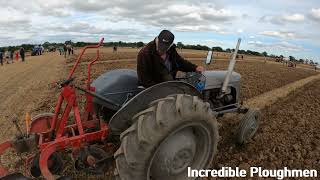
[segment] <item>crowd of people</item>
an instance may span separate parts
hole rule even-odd
[[[74,54],[74,50],[72,45],[71,44],[67,44],[65,43],[63,47],[60,47],[56,49],[58,50],[60,55],[64,55],[66,59],[67,54],[68,52],[68,55],[72,54],[72,55]]]
[[[4,51],[0,50],[0,62],[2,67],[5,64],[3,63],[9,64],[14,63],[14,56],[17,61],[18,61],[20,56],[22,62],[26,61],[25,60],[25,51],[23,47],[22,46],[19,50],[15,51],[13,49],[9,51],[9,50]]]

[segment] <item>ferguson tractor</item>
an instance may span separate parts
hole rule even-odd
[[[74,73],[86,49],[97,48],[103,43],[103,38],[97,46],[87,46],[83,49],[65,81],[58,83],[61,92],[58,98],[54,113],[41,114],[30,119],[26,118],[26,132],[22,132],[17,124],[18,134],[14,139],[5,142],[0,145],[0,154],[11,148],[23,158],[25,170],[23,174],[10,173],[10,169],[0,166],[0,176],[9,179],[35,177],[42,177],[46,179],[56,179],[63,168],[63,153],[70,153],[74,162],[75,169],[84,171],[90,174],[103,174],[109,163],[115,161],[116,166],[114,174],[116,179],[123,180],[182,180],[187,179],[187,168],[203,169],[209,166],[217,150],[219,138],[217,119],[224,114],[233,112],[245,114],[240,122],[237,133],[237,143],[243,144],[249,141],[255,133],[259,124],[259,111],[242,107],[240,101],[240,92],[241,76],[233,70],[238,49],[240,44],[239,40],[227,71],[206,71],[202,74],[192,72],[174,81],[164,82],[148,88],[139,87],[137,74],[135,70],[121,69],[109,71],[91,82],[90,68],[99,58],[99,49],[97,55],[88,66],[88,75],[85,88],[79,87],[73,83],[74,79]],[[79,93],[85,96],[86,102],[84,108],[79,108]],[[211,63],[212,51],[209,51],[206,61],[207,66]]]

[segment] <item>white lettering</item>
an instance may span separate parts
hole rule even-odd
[[[250,167],[250,177],[273,178],[281,180],[285,178],[294,178],[313,177],[317,177],[317,170],[299,169],[287,169],[289,168],[285,167],[282,169],[264,169],[261,167]],[[229,178],[236,177],[246,177],[247,175],[247,171],[238,167],[234,168],[234,169],[230,167],[223,167],[220,169],[203,169],[199,170],[193,169],[190,167],[187,168],[188,177],[231,177]]]
[[[204,170],[199,170],[199,177],[206,177],[206,173],[205,175],[206,171]]]
[[[257,174],[259,171],[258,167],[250,167],[250,177],[254,177],[254,174]],[[259,177],[261,177],[260,175]]]

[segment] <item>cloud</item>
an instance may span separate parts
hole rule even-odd
[[[262,31],[264,32],[260,32],[259,35],[262,35],[266,36],[279,38],[290,39],[296,38],[297,36],[294,32],[282,31]]]
[[[249,41],[248,44],[260,49],[275,49],[279,51],[287,51],[294,52],[307,51],[309,50],[303,47],[303,46],[287,42],[288,41],[282,41],[274,43],[264,43],[260,41]]]
[[[248,41],[248,44],[258,46],[263,45],[261,46],[265,45],[260,41]]]
[[[286,15],[281,18],[285,21],[290,22],[303,22],[305,19],[304,15],[300,14],[295,13],[297,14],[287,15]]]
[[[206,40],[203,42],[209,46],[220,46],[224,45],[224,43],[220,41],[216,40]]]
[[[181,26],[176,26],[175,29],[176,31],[185,32],[203,31],[210,32],[214,32],[222,34],[225,34],[226,32],[227,31],[222,28],[218,26],[214,25],[205,25],[191,26],[187,26],[183,25]]]
[[[4,9],[9,10],[10,10],[12,15],[13,14],[17,14],[15,13],[18,12],[27,15],[36,15],[36,14],[44,16],[61,17],[71,16],[71,10],[67,8],[70,3],[69,1],[59,0],[44,1],[40,0],[31,0],[27,2],[22,2],[19,0],[2,1],[4,0],[1,1],[1,6],[6,8]]]
[[[115,18],[118,21],[134,21],[143,24],[158,27],[160,26],[165,27],[170,27],[174,28],[178,26],[203,26],[209,24],[221,23],[230,21],[237,16],[229,9],[218,7],[213,3],[200,1],[200,2],[188,0],[183,2],[175,0],[159,3],[159,1],[151,0],[147,3],[141,0],[121,1],[99,1],[99,3],[95,0],[89,1],[72,1],[71,5],[74,10],[90,13],[93,12],[98,13],[101,15],[105,15],[107,20],[114,21]]]
[[[47,9],[49,10],[45,10],[41,11],[41,14],[47,16],[62,17],[66,17],[71,15],[70,11],[69,11],[65,9]]]
[[[1,23],[0,29],[2,28],[6,29],[9,28],[16,28],[30,26],[31,21],[27,19],[17,18],[15,19],[10,19],[4,20],[0,20],[0,25]]]
[[[244,31],[244,30],[240,28],[240,29],[237,30],[237,33],[243,33]]]
[[[66,37],[71,36],[69,37],[80,39],[78,38],[85,39],[81,41],[83,41],[86,39],[90,39],[91,40],[94,36],[96,40],[97,39],[102,36],[104,36],[108,37],[108,41],[116,41],[120,39],[127,41],[141,40],[142,39],[148,37],[151,39],[151,37],[154,37],[151,33],[146,30],[139,30],[131,28],[114,28],[110,27],[106,28],[93,25],[90,24],[86,22],[74,22],[67,26],[50,26],[51,33],[49,37],[57,36],[57,35]]]
[[[313,20],[318,21],[320,21],[320,8],[312,8],[309,13],[309,17]]]
[[[106,1],[87,0],[85,0],[77,1],[79,0],[74,0],[72,1],[71,2],[71,7],[77,10],[87,12],[92,12],[101,11],[112,7],[112,4],[110,2]]]
[[[260,17],[259,21],[262,22],[268,22],[277,25],[283,25],[289,23],[301,23],[305,21],[305,16],[303,14],[295,13],[294,14],[278,15],[268,16],[270,15],[265,15],[261,17]]]

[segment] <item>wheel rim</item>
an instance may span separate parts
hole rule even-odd
[[[206,124],[202,123],[192,123],[192,122],[180,127],[174,131],[162,141],[152,157],[150,163],[148,167],[147,178],[149,180],[159,180],[163,179],[170,180],[170,179],[179,180],[186,179],[187,175],[187,170],[189,166],[192,169],[201,169],[207,166],[212,158],[213,154],[213,144],[211,135],[212,131]]]

